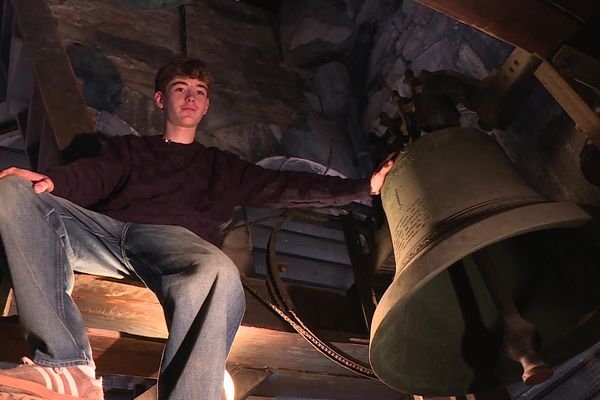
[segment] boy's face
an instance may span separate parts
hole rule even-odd
[[[171,124],[178,127],[189,128],[195,128],[206,113],[209,107],[208,90],[207,85],[202,81],[194,78],[184,77],[176,77],[168,83],[165,92],[159,91],[155,93],[155,102],[156,106],[164,110],[167,124]]]

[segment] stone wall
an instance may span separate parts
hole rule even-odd
[[[365,132],[382,133],[379,116],[382,111],[391,115],[395,112],[395,106],[390,99],[391,90],[397,90],[404,94],[403,78],[408,66],[417,74],[422,70],[452,70],[480,80],[495,68],[500,68],[512,50],[511,46],[438,13],[411,0],[404,0],[398,10],[380,19],[369,64],[367,92],[367,104],[362,115],[362,126]],[[522,108],[510,126],[505,131],[493,130],[492,133],[531,185],[548,198],[556,200],[565,200],[600,206],[600,188],[585,179],[580,169],[579,155],[585,143],[586,137],[575,130],[574,124],[555,101],[535,79],[531,77],[531,90]]]
[[[313,80],[313,70],[296,67],[284,62],[275,24],[277,16],[240,2],[200,0],[189,3],[186,7],[187,43],[188,55],[204,60],[215,77],[215,83],[210,92],[211,108],[199,127],[197,141],[234,152],[251,161],[274,155],[285,155],[306,158],[329,166],[349,176],[357,176],[353,154],[341,121],[325,114]],[[181,21],[178,9],[151,10],[134,9],[115,0],[49,0],[63,45],[67,50],[76,74],[83,82],[84,97],[89,105],[101,111],[112,113],[143,134],[156,134],[162,130],[162,115],[153,105],[153,80],[155,71],[173,56],[182,53],[180,37]],[[329,100],[326,107],[331,110],[338,107]]]
[[[274,155],[296,156],[325,164],[349,176],[366,176],[370,172],[368,136],[382,134],[384,128],[379,117],[382,112],[392,115],[396,107],[389,97],[393,89],[405,95],[402,81],[408,66],[417,74],[422,70],[453,70],[479,80],[501,65],[512,50],[511,46],[409,0],[282,0],[279,13],[274,13],[241,2],[210,0],[196,0],[186,5],[187,44],[188,54],[205,60],[217,80],[211,91],[211,109],[199,127],[197,138],[200,142],[232,151],[251,161]],[[155,10],[133,9],[115,0],[49,0],[59,31],[77,74],[84,83],[84,93],[88,104],[100,110],[115,114],[143,134],[155,134],[161,131],[161,114],[152,104],[154,72],[166,61],[182,51],[180,40],[181,19],[177,9]],[[576,131],[572,122],[538,82],[532,79],[531,92],[517,117],[507,130],[491,132],[535,189],[552,199],[561,199],[600,205],[600,189],[584,179],[579,167],[579,155],[586,138]],[[477,123],[473,113],[464,121]]]

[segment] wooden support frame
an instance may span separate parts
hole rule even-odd
[[[541,1],[529,0],[525,6],[521,0],[458,0],[454,1],[440,0],[416,0],[420,3],[459,21],[476,28],[490,35],[524,49],[545,59],[550,59],[566,41],[573,37],[584,24],[555,7],[550,6]]]
[[[12,305],[13,295],[10,279],[7,268],[3,268],[0,264],[0,312],[2,317],[9,315],[10,310]]]
[[[377,304],[373,287],[374,260],[372,256],[366,254],[363,250],[360,236],[356,224],[352,218],[348,217],[343,219],[343,229],[355,277],[355,284],[361,303],[365,325],[370,329],[372,320]]]
[[[526,99],[530,88],[522,83],[527,82],[525,78],[531,75],[541,61],[532,54],[520,48],[516,47],[505,61],[501,69],[496,69],[492,71],[482,80],[477,84],[476,89],[470,101],[470,105],[477,113],[479,117],[479,126],[489,128],[507,129],[510,124]]]
[[[12,0],[4,0],[2,6],[0,37],[0,63],[2,66],[4,73],[7,73],[11,49],[11,45],[14,19],[14,8]]]
[[[39,88],[41,98],[53,131],[59,150],[65,150],[77,134],[94,132],[95,126],[88,112],[67,55],[59,40],[54,21],[47,0],[19,0],[14,2],[17,26],[22,37],[35,79],[35,83]]]
[[[597,147],[600,147],[600,117],[591,109],[573,88],[569,82],[548,62],[544,61],[535,71],[535,76],[556,100],[575,123],[577,129],[586,134]]]
[[[27,118],[25,140],[30,163],[33,169],[39,171],[46,171],[49,167],[61,164],[61,156],[54,137],[52,128],[46,112],[39,86],[35,85],[33,89],[30,99],[27,111]]]
[[[134,400],[156,400],[158,396],[157,389],[157,385],[154,385],[149,388],[143,393],[135,398]]]
[[[271,372],[267,369],[256,369],[233,367],[230,372],[235,388],[235,400],[245,400],[253,391],[257,387],[271,375]]]

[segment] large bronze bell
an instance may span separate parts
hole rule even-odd
[[[551,377],[552,367],[589,347],[600,339],[600,261],[592,246],[584,243],[599,239],[586,230],[593,226],[591,214],[576,204],[548,201],[529,187],[494,140],[480,130],[461,128],[449,128],[426,135],[409,146],[397,159],[382,190],[382,201],[392,236],[396,267],[394,280],[379,302],[372,322],[370,360],[376,374],[386,384],[402,392],[425,395],[458,395],[475,392],[522,379],[527,383],[536,383]]]

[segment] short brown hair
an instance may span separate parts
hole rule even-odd
[[[203,61],[185,56],[180,56],[173,59],[159,70],[156,75],[155,82],[155,91],[160,91],[165,92],[170,81],[177,77],[195,78],[202,81],[207,85],[207,89],[209,89],[213,81],[212,77]]]

